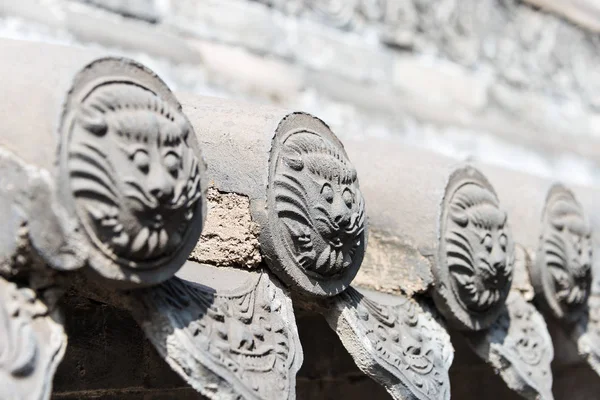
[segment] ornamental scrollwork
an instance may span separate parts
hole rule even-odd
[[[413,300],[396,295],[389,303],[373,300],[352,287],[345,291],[332,299],[332,304],[322,311],[331,327],[335,330],[361,370],[385,387],[393,398],[405,400],[446,400],[450,398],[450,384],[448,372],[453,360],[453,350],[449,336],[443,327],[425,310]]]
[[[461,328],[476,330],[484,328],[492,323],[500,312],[511,286],[514,260],[514,248],[511,232],[508,225],[506,212],[501,209],[497,196],[485,177],[471,166],[456,170],[451,176],[446,191],[441,219],[439,257],[433,270],[437,281],[434,299],[440,308],[454,324]]]
[[[534,306],[526,301],[521,294],[515,291],[511,291],[506,302],[506,309],[490,327],[484,331],[467,334],[467,341],[480,356],[489,363],[498,371],[509,387],[529,399],[552,400],[552,380],[551,364],[554,354],[552,341],[543,317]]]
[[[263,399],[295,399],[295,377],[303,358],[290,300],[285,292],[274,283],[266,273],[249,273],[245,271],[235,271],[249,275],[244,285],[231,291],[219,290],[175,277],[154,288],[144,289],[137,296],[138,306],[134,309],[134,313],[147,336],[171,367],[194,388],[210,398]]]
[[[541,304],[551,311],[556,318],[573,321],[580,317],[585,311],[591,287],[592,244],[591,237],[591,228],[585,216],[583,209],[574,196],[572,192],[565,187],[557,184],[550,189],[543,212],[542,221],[542,232],[531,277]]]
[[[39,299],[34,291],[28,288],[19,288],[15,284],[0,278],[0,355],[0,397],[4,399],[23,400],[36,400],[49,399],[51,394],[52,382],[56,368],[62,359],[65,351],[67,339],[62,325],[51,316],[47,306]]]
[[[587,313],[583,313],[574,325],[571,332],[571,336],[577,344],[578,351],[581,356],[585,358],[589,366],[600,376],[600,297],[596,294],[592,294],[588,300]]]
[[[269,220],[267,230],[262,236],[266,245],[267,260],[270,266],[285,281],[297,290],[316,295],[333,295],[344,289],[350,282],[360,267],[365,247],[365,208],[356,173],[341,144],[324,123],[310,115],[297,113],[289,116],[278,127],[271,154],[269,186],[267,209]]]

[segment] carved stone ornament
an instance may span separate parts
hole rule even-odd
[[[591,283],[592,248],[591,229],[581,206],[576,200],[572,192],[562,185],[554,185],[550,190],[546,200],[542,218],[542,231],[535,261],[532,266],[531,278],[536,294],[536,299],[558,319],[572,322],[579,318],[586,309],[586,304],[590,293]]]
[[[150,340],[172,368],[194,388],[211,399],[295,399],[295,377],[302,363],[303,356],[294,318],[291,301],[285,292],[269,278],[267,273],[249,272],[222,267],[212,267],[190,262],[186,267],[192,266],[202,282],[213,282],[217,285],[239,286],[232,290],[203,285],[175,277],[156,287],[141,290],[136,296],[141,305],[133,309],[137,319]]]
[[[268,264],[281,279],[293,288],[307,294],[322,296],[331,296],[343,291],[349,284],[357,273],[363,258],[366,243],[365,224],[365,206],[358,182],[356,171],[350,162],[341,143],[321,120],[307,114],[295,113],[285,118],[278,126],[271,151],[267,205],[268,221],[261,234],[261,242]]]
[[[18,288],[15,284],[0,278],[0,398],[14,400],[41,400],[50,398],[53,377],[57,366],[62,359],[66,347],[67,339],[62,326],[53,319],[44,303],[39,300],[33,290],[26,288]]]
[[[61,126],[60,176],[65,203],[78,217],[92,245],[90,264],[93,269],[104,277],[133,284],[154,284],[169,278],[183,263],[197,241],[201,231],[206,208],[204,171],[205,165],[200,153],[193,128],[181,110],[181,106],[163,82],[150,71],[135,62],[121,59],[102,59],[93,63],[78,75],[66,103]]]
[[[498,371],[509,387],[528,399],[533,400],[553,400],[551,364],[554,354],[552,341],[543,317],[534,306],[526,301],[521,294],[516,291],[511,291],[506,302],[506,308],[497,320],[485,331],[466,333],[467,340],[476,353]]]
[[[454,351],[449,336],[443,327],[414,301],[400,296],[382,301],[376,301],[366,295],[381,295],[377,293],[364,295],[354,288],[350,286],[346,291],[332,298],[330,306],[322,310],[330,326],[334,329],[360,369],[366,374],[384,386],[395,400],[450,400],[450,384],[448,372],[453,360]]]
[[[589,366],[600,376],[600,298],[597,294],[592,294],[589,299],[587,308],[588,312],[583,314],[574,326],[571,336],[577,344],[578,351],[581,356],[586,359]]]
[[[468,166],[457,170],[451,175],[447,186],[440,221],[440,240],[438,258],[433,270],[436,281],[434,295],[436,305],[452,325],[460,329],[478,330],[488,327],[498,316],[502,309],[511,285],[514,260],[514,247],[511,233],[507,220],[507,215],[500,207],[496,193],[485,177],[473,167]]]

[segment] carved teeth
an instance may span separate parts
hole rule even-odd
[[[158,241],[158,234],[155,230],[149,235],[147,246],[148,246],[147,253],[146,252],[147,257],[152,257],[155,252],[157,243]]]
[[[126,233],[122,232],[117,236],[113,237],[111,241],[115,246],[119,247],[123,247],[127,245],[129,241],[129,237]]]
[[[159,233],[158,249],[162,252],[165,249],[168,242],[168,235],[165,229],[161,229]]]
[[[242,368],[246,370],[261,372],[270,371],[275,364],[276,358],[272,347],[266,347],[253,351],[246,351],[239,349],[231,348],[230,350]]]
[[[131,250],[133,253],[137,253],[144,247],[149,236],[149,229],[145,226],[138,234],[134,240],[134,241],[131,247]]]

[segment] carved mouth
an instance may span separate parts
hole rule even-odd
[[[564,300],[567,304],[572,305],[576,305],[583,304],[585,301],[587,291],[583,288],[577,285],[570,288],[566,288],[557,292],[557,297],[562,300]]]
[[[158,230],[164,226],[163,216],[162,215],[157,213],[158,214],[154,214],[154,215],[150,222],[149,226],[153,228],[154,230]]]
[[[231,348],[230,350],[232,355],[242,368],[249,371],[266,372],[272,370],[274,367],[276,359],[276,355],[271,346],[264,346],[252,351]]]
[[[338,250],[342,248],[343,246],[343,244],[342,239],[336,236],[328,241],[328,244],[334,249]]]
[[[498,302],[501,296],[499,289],[488,289],[490,290],[485,290],[477,294],[474,299],[477,301],[477,305],[481,308],[488,308],[492,306]]]
[[[317,259],[316,270],[320,272],[329,276],[333,275],[337,273],[343,268],[344,264],[344,258],[343,251],[339,249],[338,250],[329,248],[326,248]]]
[[[162,254],[167,246],[169,239],[167,232],[164,228],[156,229],[151,229],[148,227],[143,227],[135,237],[131,245],[131,251],[134,253],[139,253],[144,251],[146,257],[152,258],[158,254]]]
[[[328,243],[333,249],[337,250],[341,249],[344,245],[344,241],[342,238],[346,239],[347,238],[353,241],[363,232],[364,228],[361,223],[361,220],[358,213],[354,213],[351,218],[352,222],[347,229],[340,229],[332,230],[327,233],[329,237]]]
[[[411,354],[415,349],[408,348],[404,356],[408,360],[408,364],[412,370],[414,370],[420,374],[426,374],[430,372],[433,368],[433,362],[427,357],[429,354],[426,356],[415,355]]]
[[[554,282],[557,299],[569,306],[577,306],[582,304],[586,301],[589,290],[586,283],[585,278],[580,278],[569,273],[561,267],[551,266],[550,268],[551,276]]]
[[[467,276],[463,274],[455,274],[458,284],[462,288],[462,292],[466,294],[467,299],[464,299],[468,307],[480,310],[484,310],[489,308],[496,304],[501,299],[501,285],[494,285],[495,287],[480,289],[476,284],[473,276]]]
[[[471,296],[471,300],[474,307],[481,310],[486,309],[491,307],[498,302],[501,296],[500,290],[496,288],[485,289],[483,290],[478,290],[474,287],[466,287],[466,289],[470,291]]]

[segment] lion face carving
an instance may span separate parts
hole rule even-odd
[[[592,249],[591,228],[585,219],[582,208],[576,201],[573,195],[564,188],[557,186],[552,190],[547,202],[544,228],[544,232],[542,236],[540,260],[545,264],[540,267],[546,269],[547,286],[555,303],[553,308],[561,314],[568,314],[578,310],[585,306],[590,292],[591,282]]]
[[[299,265],[309,274],[332,276],[339,273],[352,264],[356,250],[361,242],[361,235],[364,229],[364,209],[362,195],[355,184],[357,179],[356,172],[342,153],[323,139],[313,134],[307,132],[296,134],[285,142],[283,152],[282,167],[288,171],[278,174],[275,183],[277,190],[277,212],[287,230],[292,250]]]
[[[267,259],[274,271],[295,288],[311,294],[332,295],[344,289],[355,275],[362,261],[365,244],[365,210],[363,197],[358,185],[357,173],[338,140],[321,121],[307,114],[295,113],[285,118],[279,126],[272,150],[268,197],[268,233],[264,236],[267,249]]]
[[[188,142],[191,127],[184,117],[152,92],[136,85],[116,83],[95,88],[81,103],[71,135],[68,156],[68,168],[71,190],[74,197],[77,211],[89,235],[100,249],[110,257],[138,268],[144,268],[143,262],[161,259],[175,252],[181,243],[201,197],[199,161]]]
[[[451,175],[446,190],[440,223],[440,237],[438,258],[433,270],[436,280],[436,290],[433,295],[437,306],[454,326],[460,329],[480,330],[490,326],[501,313],[512,283],[513,268],[515,256],[512,235],[508,224],[506,212],[500,209],[500,205],[495,191],[484,175],[470,165],[455,170]]]
[[[495,197],[490,192],[475,184],[467,184],[460,188],[454,195],[451,201],[449,215],[451,220],[446,239],[446,248],[448,264],[453,280],[453,287],[458,297],[466,307],[474,311],[485,311],[506,298],[507,293],[512,277],[512,265],[509,238],[505,228],[507,220],[506,213],[498,208],[498,203]]]

